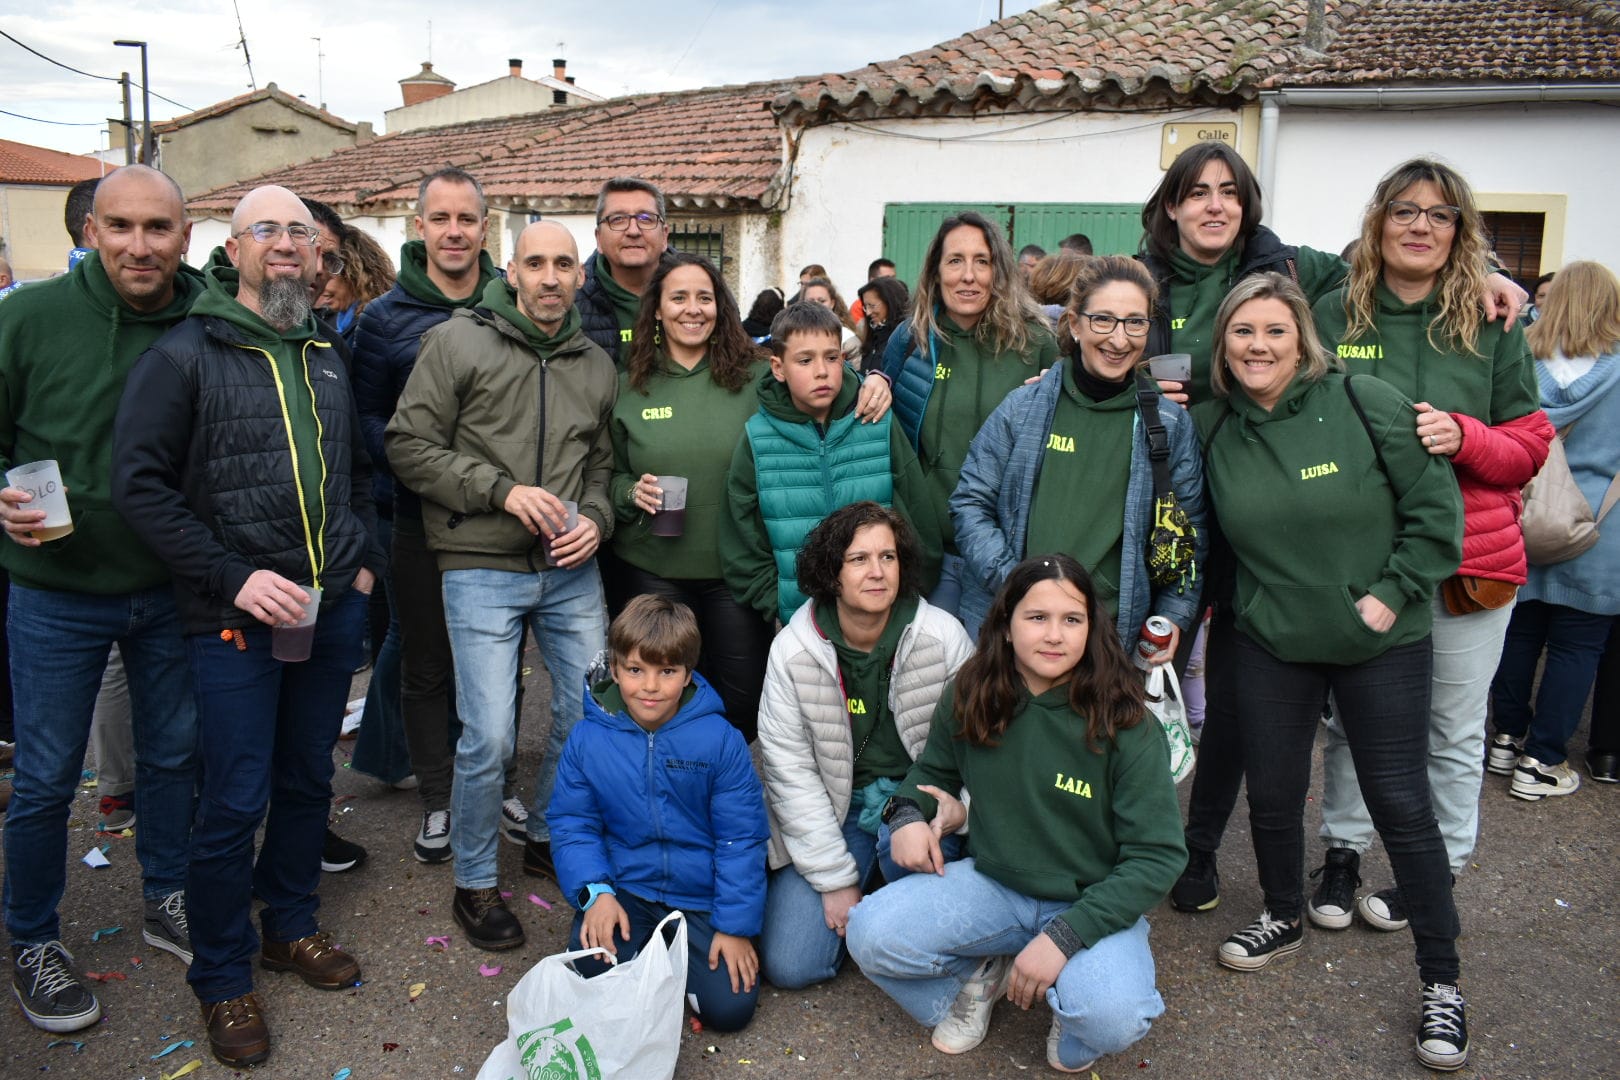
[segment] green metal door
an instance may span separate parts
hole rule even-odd
[[[883,256],[895,262],[898,276],[913,290],[929,244],[945,218],[964,210],[976,211],[1001,227],[1004,233],[1011,228],[1014,208],[1007,204],[979,203],[890,203],[885,206],[883,246]]]
[[[991,203],[890,203],[885,206],[883,256],[895,261],[899,277],[914,288],[927,248],[943,219],[962,210],[974,210],[998,224],[1009,238],[1014,251],[1033,242],[1050,252],[1057,250],[1060,240],[1074,233],[1085,233],[1092,241],[1095,254],[1136,254],[1141,234],[1141,204]]]

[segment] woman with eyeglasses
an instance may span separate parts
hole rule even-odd
[[[368,304],[392,288],[396,278],[395,268],[389,256],[371,236],[357,227],[347,226],[338,251],[322,253],[323,267],[330,276],[316,303],[317,310],[330,314],[330,322],[353,348],[359,315]]]
[[[1467,182],[1452,167],[1418,158],[1397,166],[1380,181],[1365,212],[1347,287],[1317,302],[1314,309],[1321,340],[1352,373],[1367,373],[1386,381],[1416,403],[1410,421],[1429,454],[1449,459],[1461,490],[1466,520],[1461,565],[1433,597],[1433,673],[1428,735],[1428,776],[1453,875],[1462,872],[1475,846],[1486,737],[1486,702],[1519,586],[1526,582],[1526,560],[1519,520],[1522,488],[1545,462],[1553,429],[1541,406],[1532,357],[1519,324],[1488,321],[1479,308],[1488,251],[1481,217]],[[1407,927],[1407,905],[1399,888],[1384,888],[1356,899],[1360,853],[1370,845],[1374,830],[1356,784],[1356,771],[1342,728],[1329,724],[1324,763],[1323,837],[1329,847],[1308,912],[1313,924],[1334,930],[1349,926],[1354,912],[1376,929],[1394,931]],[[1392,624],[1397,614],[1390,610],[1379,621]]]
[[[966,578],[982,585],[983,591],[964,595],[961,617],[970,634],[976,634],[986,611],[970,601],[999,590],[1009,571],[1027,556],[1057,552],[1072,556],[1091,574],[1103,616],[1114,622],[1122,646],[1134,650],[1145,619],[1154,614],[1168,618],[1174,627],[1169,644],[1152,658],[1157,665],[1169,661],[1197,613],[1196,588],[1153,585],[1147,565],[1148,539],[1153,527],[1155,493],[1146,426],[1140,422],[1135,372],[1148,336],[1157,290],[1143,264],[1123,256],[1093,258],[1077,275],[1063,320],[1065,360],[1049,369],[1036,383],[1008,393],[973,440],[949,505]],[[1170,482],[1203,543],[1202,470],[1192,423],[1183,409],[1159,398],[1156,411],[1168,437]]]

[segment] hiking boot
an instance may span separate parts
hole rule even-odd
[[[1440,983],[1427,983],[1423,985],[1420,1029],[1416,1041],[1416,1052],[1421,1063],[1430,1068],[1441,1071],[1453,1071],[1466,1064],[1468,1053],[1468,1040],[1465,1017],[1465,1004],[1457,986]]]
[[[1297,951],[1303,944],[1303,924],[1297,921],[1291,925],[1273,918],[1269,911],[1263,911],[1259,919],[1246,928],[1231,935],[1218,949],[1217,958],[1219,963],[1232,969],[1247,971],[1262,968],[1278,957]]]
[[[177,890],[160,899],[145,899],[144,904],[144,924],[142,936],[147,944],[177,956],[188,965],[193,961],[193,953],[190,942],[184,890]]]
[[[1187,865],[1170,891],[1170,899],[1174,910],[1190,913],[1212,911],[1219,903],[1219,881],[1216,869],[1216,858],[1214,852],[1205,852],[1189,847]]]
[[[538,841],[528,838],[525,843],[525,850],[523,864],[523,871],[527,876],[546,878],[556,881],[556,872],[552,858],[549,840]]]
[[[414,844],[414,853],[417,860],[424,863],[439,863],[450,859],[453,853],[450,844],[450,810],[435,810],[424,813],[421,828]]]
[[[261,948],[261,967],[273,971],[294,971],[310,986],[324,990],[342,990],[356,985],[362,978],[357,960],[333,943],[330,933],[321,931],[290,942],[263,941]]]
[[[255,994],[249,993],[231,999],[200,1005],[212,1053],[217,1060],[228,1067],[246,1067],[266,1061],[270,1052],[270,1036],[262,1009]]]
[[[1315,925],[1324,929],[1341,930],[1350,927],[1356,904],[1355,890],[1362,883],[1359,874],[1359,854],[1351,848],[1330,847],[1326,849],[1324,864],[1310,873],[1312,879],[1320,878],[1320,882],[1307,907],[1308,918]]]
[[[501,806],[500,832],[503,839],[513,844],[522,845],[527,844],[527,823],[530,813],[520,797],[513,796],[505,799]]]
[[[1509,791],[1512,796],[1527,801],[1539,801],[1545,797],[1568,795],[1579,789],[1581,782],[1579,775],[1572,769],[1567,761],[1552,765],[1546,765],[1527,755],[1518,757]]]
[[[1004,994],[1012,966],[1012,956],[987,958],[964,984],[950,1007],[947,1017],[933,1028],[932,1045],[945,1054],[962,1054],[976,1048],[986,1036],[990,1018],[995,1002]]]
[[[33,945],[13,944],[13,992],[27,1018],[34,1026],[53,1033],[73,1032],[95,1024],[102,1014],[99,1002],[74,969],[72,956],[59,940]]]
[[[1065,1073],[1080,1073],[1090,1070],[1098,1059],[1095,1058],[1072,1067],[1063,1064],[1059,1055],[1059,1045],[1061,1038],[1061,1019],[1055,1014],[1046,1040],[1047,1058],[1049,1066],[1057,1071]]]
[[[467,935],[469,942],[476,947],[490,951],[501,951],[522,946],[525,942],[525,934],[521,923],[506,905],[497,887],[467,889],[458,886],[455,891],[452,914]]]
[[[334,873],[347,871],[363,863],[368,856],[364,847],[344,839],[328,828],[326,832],[322,853],[321,868],[323,872]]]
[[[99,811],[102,818],[100,829],[109,832],[120,832],[125,829],[133,827],[136,821],[133,798],[129,796],[108,796],[100,798]]]
[[[1498,732],[1490,741],[1487,754],[1486,769],[1492,774],[1508,776],[1512,774],[1523,749],[1525,737],[1521,736],[1516,738]]]

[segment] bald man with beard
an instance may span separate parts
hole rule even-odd
[[[360,980],[360,966],[317,925],[318,891],[336,742],[353,671],[362,665],[367,596],[385,561],[376,533],[367,457],[348,379],[348,353],[340,338],[328,339],[312,315],[307,286],[315,271],[318,233],[303,203],[289,190],[272,186],[255,189],[236,206],[223,260],[215,259],[189,317],[140,357],[128,381],[115,425],[114,503],[173,573],[198,704],[202,782],[187,879],[193,959],[189,973],[215,1058],[232,1068],[259,1063],[270,1055],[270,1031],[253,986],[252,959],[268,970],[294,972],[316,989],[343,990]],[[272,652],[272,627],[291,625],[318,605],[309,658],[284,662]],[[263,901],[262,942],[249,920],[254,897]],[[255,859],[254,836],[262,821],[265,835]]]

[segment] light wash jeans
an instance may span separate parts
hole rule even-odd
[[[582,567],[533,573],[485,569],[451,570],[442,575],[445,616],[454,660],[457,710],[463,727],[456,749],[451,807],[451,837],[457,887],[482,888],[497,885],[496,858],[504,765],[515,749],[516,731],[514,720],[520,642],[525,621],[530,625],[551,679],[551,726],[538,771],[528,825],[529,840],[550,840],[545,814],[553,792],[557,763],[570,731],[582,715],[586,674],[605,649],[606,625],[603,591],[594,559]]]
[[[129,796],[135,788],[135,763],[132,716],[130,706],[128,682],[120,650],[116,646],[108,652],[106,667],[94,708],[90,738],[97,776],[96,796]]]
[[[1483,774],[1487,700],[1493,676],[1497,670],[1514,605],[1458,616],[1450,615],[1438,593],[1433,600],[1433,668],[1428,736],[1428,772],[1432,802],[1453,875],[1460,873],[1474,850],[1478,828],[1478,807]],[[1366,851],[1374,836],[1373,824],[1363,801],[1345,735],[1336,718],[1325,725],[1323,823],[1319,833],[1329,846]]]
[[[911,874],[864,899],[852,912],[845,942],[863,972],[920,1023],[932,1027],[944,1019],[965,982],[987,957],[1017,955],[1051,919],[1069,909],[1070,902],[1028,898],[976,871],[972,857],[946,864],[944,875]],[[1104,1055],[1121,1052],[1144,1037],[1165,1006],[1155,987],[1155,971],[1146,919],[1142,919],[1071,957],[1045,999],[1061,1022],[1060,1059],[1070,1068]]]

